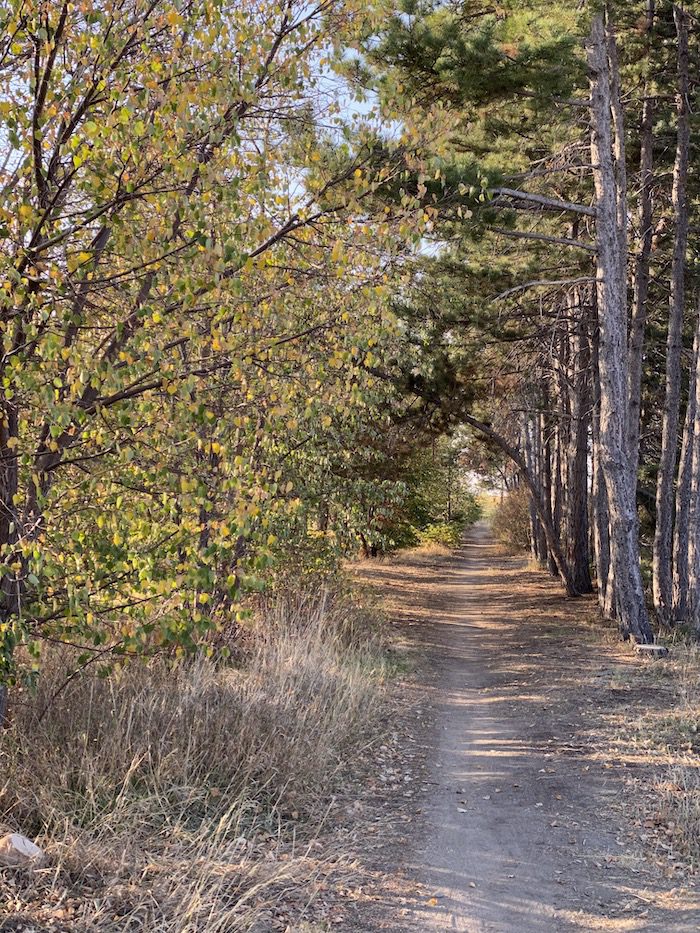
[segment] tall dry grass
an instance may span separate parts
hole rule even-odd
[[[61,689],[70,670],[70,654],[56,652],[49,658],[36,695],[15,706],[12,724],[0,745],[0,831],[19,831],[34,838],[48,853],[46,867],[34,872],[0,871],[0,903],[10,917],[53,922],[53,929],[118,931],[135,930],[162,933],[273,930],[278,906],[291,898],[300,917],[317,881],[342,860],[342,852],[328,857],[317,837],[336,786],[372,740],[381,703],[382,657],[375,631],[365,615],[345,599],[298,594],[261,603],[241,662],[236,668],[203,658],[172,668],[161,662],[133,664],[105,679],[83,674]]]

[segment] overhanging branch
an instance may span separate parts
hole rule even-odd
[[[595,208],[573,202],[569,202],[532,193],[506,187],[497,187],[490,190],[491,194],[498,196],[507,197],[516,200],[526,201],[538,205],[543,208],[556,211],[568,211],[595,217],[597,212]]]

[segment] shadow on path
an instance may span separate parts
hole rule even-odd
[[[435,561],[413,563],[410,579],[402,566],[385,562],[369,569],[364,578],[393,594],[393,611],[409,628],[418,653],[426,655],[436,703],[436,724],[429,743],[429,790],[421,818],[423,830],[402,866],[415,902],[387,905],[387,920],[373,929],[467,931],[475,933],[543,933],[591,930],[680,933],[700,930],[699,904],[678,901],[665,905],[667,890],[630,854],[613,803],[625,790],[622,770],[597,756],[592,725],[598,709],[612,700],[592,675],[605,663],[599,650],[571,620],[578,614],[593,614],[592,600],[563,601],[556,584],[540,573],[525,570],[520,562],[499,557],[484,524],[475,526],[463,547],[436,568]]]

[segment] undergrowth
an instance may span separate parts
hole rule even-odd
[[[671,857],[681,858],[696,871],[700,866],[700,734],[700,651],[697,646],[679,645],[671,654],[672,660],[665,663],[675,694],[673,706],[663,716],[664,728],[659,729],[659,741],[663,743],[671,759],[657,776],[654,787],[657,800],[657,822],[664,827],[672,846]]]
[[[84,673],[69,680],[73,658],[67,650],[56,650],[47,661],[36,695],[15,698],[12,721],[0,745],[0,832],[15,831],[31,836],[47,853],[46,867],[34,871],[0,870],[0,904],[13,920],[49,921],[60,929],[170,933],[274,930],[277,906],[294,891],[300,918],[320,879],[342,866],[343,852],[326,852],[319,835],[336,787],[374,738],[382,696],[381,684],[389,669],[374,621],[347,599],[324,594],[295,593],[261,601],[243,639],[245,647],[235,666],[204,657],[172,667],[160,662],[136,662],[104,679]]]
[[[676,639],[668,659],[652,660],[631,669],[624,669],[613,683],[617,687],[652,699],[617,725],[621,738],[620,751],[648,769],[648,778],[633,780],[636,790],[632,795],[634,814],[643,828],[642,836],[646,846],[657,855],[669,874],[679,871],[698,871],[700,862],[700,648]]]

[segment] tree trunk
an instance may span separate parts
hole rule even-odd
[[[557,495],[556,488],[559,476],[558,463],[556,456],[556,430],[550,414],[545,414],[543,423],[544,439],[544,461],[543,486],[544,500],[547,510],[549,519],[557,530],[560,539],[559,526],[555,519]],[[547,552],[547,569],[552,576],[558,576],[557,562],[548,547]],[[545,405],[549,404],[547,395]]]
[[[19,413],[16,404],[10,401],[5,401],[0,422],[0,518],[0,547],[4,564],[12,564],[19,533],[19,520],[15,504],[19,477],[17,451]],[[5,725],[8,703],[8,684],[11,678],[15,642],[12,622],[20,619],[22,576],[18,578],[12,573],[5,573],[0,581],[0,621],[8,626],[0,630],[0,729]]]
[[[596,320],[591,339],[591,350],[594,396],[592,406],[592,425],[591,429],[592,447],[592,460],[591,521],[593,536],[593,546],[599,606],[604,618],[614,618],[614,580],[612,576],[610,560],[609,516],[607,500],[607,493],[601,465],[600,438],[600,387],[598,353],[598,329]]]
[[[553,386],[553,404],[555,431],[554,436],[553,489],[552,512],[554,526],[558,529],[568,560],[569,550],[569,536],[567,499],[569,491],[568,476],[568,450],[571,425],[569,417],[569,385],[567,379],[568,349],[568,335],[565,329],[556,336],[556,348],[552,361],[554,373]],[[568,317],[570,310],[567,303],[566,312]]]
[[[639,465],[642,366],[646,325],[650,259],[653,239],[653,206],[652,199],[653,177],[653,121],[655,101],[650,95],[651,80],[647,76],[644,86],[644,94],[639,132],[640,146],[640,170],[638,212],[639,234],[638,248],[635,261],[634,290],[629,340],[627,449],[631,472],[637,477]],[[647,61],[650,53],[655,13],[655,0],[647,0],[646,29],[647,39]]]
[[[622,168],[619,163],[624,160],[623,137],[618,114],[616,127],[613,112],[619,112],[618,102],[613,99],[616,81],[611,75],[610,49],[614,49],[614,40],[600,16],[595,16],[588,51],[591,98],[591,153],[596,195],[596,236],[597,254],[596,287],[599,324],[600,417],[599,426],[600,462],[606,486],[610,520],[611,562],[614,572],[618,618],[623,635],[644,642],[652,642],[652,634],[645,607],[638,548],[635,487],[626,450],[627,369],[626,215],[621,205]]]
[[[543,452],[544,448],[543,433],[543,417],[541,413],[536,415],[533,427],[534,444],[535,466],[535,475],[540,486],[544,487],[544,456]],[[537,558],[539,562],[543,564],[547,562],[548,552],[546,539],[543,527],[538,515],[537,518],[536,528],[537,542]]]
[[[687,616],[696,631],[700,630],[700,305],[699,308],[695,341],[699,351],[695,355],[695,366],[691,376],[691,394],[695,395],[696,401],[693,424],[690,434],[692,451],[691,458],[689,490],[688,527],[688,574],[687,597]]]
[[[674,483],[678,442],[678,429],[680,405],[682,335],[685,288],[685,259],[688,235],[688,212],[687,183],[689,150],[688,77],[688,34],[687,15],[678,6],[674,6],[674,17],[678,41],[678,93],[677,100],[678,124],[672,195],[675,218],[675,239],[672,266],[666,358],[666,381],[662,428],[662,442],[656,490],[656,521],[653,552],[653,589],[654,605],[660,622],[667,626],[673,624],[673,593],[672,576]]]
[[[529,416],[526,412],[523,416],[521,435],[522,439],[521,444],[526,464],[533,476],[537,477],[537,469],[534,452],[534,441],[531,421]],[[532,497],[530,497],[528,510],[529,520],[529,532],[531,556],[534,562],[539,562],[538,543],[538,529],[539,521],[536,508]]]
[[[567,557],[577,590],[581,593],[593,592],[590,569],[588,522],[588,429],[590,405],[588,388],[589,360],[588,341],[584,332],[580,295],[575,295],[575,302],[578,307],[579,320],[570,341],[568,381],[569,387],[569,410],[570,420],[568,434],[566,503]]]
[[[652,222],[653,142],[652,136],[654,103],[645,87],[645,93],[640,130],[640,186],[638,214],[639,218],[639,242],[637,255],[635,260],[634,291],[629,339],[629,357],[628,390],[629,404],[627,430],[627,446],[630,470],[636,477],[638,473],[641,407],[642,364],[647,315],[647,302],[649,286],[649,271],[653,232]]]
[[[698,354],[700,350],[700,337],[696,328],[692,361],[690,369],[688,398],[676,489],[674,534],[673,539],[673,614],[675,622],[686,621],[688,608],[691,493],[693,448],[693,436],[698,400],[698,390],[695,374],[698,368]]]

